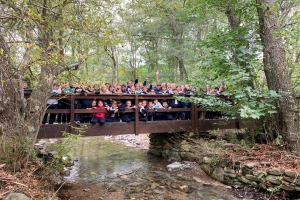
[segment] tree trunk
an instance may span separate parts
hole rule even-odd
[[[178,62],[179,66],[178,64],[179,68],[180,78],[180,82],[183,82],[184,76],[183,77],[184,73],[184,60],[180,58],[179,60],[178,58]]]
[[[0,96],[1,96],[0,103],[0,115],[1,119],[0,126],[0,134],[2,138],[2,142],[1,145],[3,149],[2,153],[10,156],[9,161],[13,165],[15,170],[18,170],[26,161],[31,154],[38,134],[40,125],[46,109],[46,102],[50,95],[50,90],[53,80],[53,76],[46,71],[42,70],[43,75],[40,79],[41,84],[32,93],[29,99],[23,99],[24,91],[23,93],[22,83],[19,83],[19,79],[14,79],[15,75],[11,69],[9,50],[3,37],[0,34],[0,49],[3,49],[3,53],[0,57],[0,75],[1,79]],[[17,144],[13,152],[5,152],[5,144],[8,140],[9,143],[14,142]]]
[[[3,138],[9,138],[13,136],[15,131],[14,127],[16,126],[16,119],[17,117],[15,113],[16,109],[14,106],[14,102],[19,102],[20,100],[18,97],[21,95],[17,95],[18,90],[15,90],[14,87],[15,83],[17,85],[14,81],[14,76],[12,71],[9,53],[9,49],[2,35],[0,33],[0,50],[1,48],[2,52],[0,55],[0,79],[1,83],[0,90],[0,119],[1,117],[0,126],[0,135],[1,137],[4,142]]]
[[[112,78],[111,76],[112,83],[113,85],[117,83],[117,57],[116,50],[115,48],[111,46],[109,47],[105,46],[104,49],[110,58],[111,58],[112,62]]]
[[[288,150],[296,151],[300,152],[299,137],[298,110],[296,107],[295,95],[292,87],[290,74],[285,56],[285,52],[280,36],[276,34],[277,24],[278,20],[277,17],[277,13],[274,12],[274,8],[275,4],[274,0],[256,0],[257,4],[258,2],[257,10],[259,18],[260,32],[260,36],[262,41],[264,58],[263,57],[264,69],[268,86],[270,90],[274,90],[283,97],[280,101],[280,106],[278,107],[277,124],[281,135],[286,143]]]

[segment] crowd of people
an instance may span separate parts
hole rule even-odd
[[[87,123],[89,122],[94,124],[98,123],[102,125],[106,122],[128,122],[136,120],[134,112],[123,112],[127,109],[139,109],[138,119],[140,121],[173,120],[190,120],[190,112],[159,112],[163,109],[171,110],[173,108],[189,108],[191,104],[186,101],[181,101],[174,99],[164,99],[164,97],[156,98],[157,96],[152,100],[144,100],[136,102],[130,100],[108,99],[102,99],[100,95],[98,99],[75,99],[75,109],[85,109],[89,110],[96,109],[103,110],[99,113],[83,114],[75,114],[75,124]],[[197,93],[195,88],[191,88],[188,84],[182,85],[178,85],[174,83],[160,83],[159,78],[159,73],[157,70],[156,75],[156,85],[149,84],[147,79],[143,80],[140,84],[138,76],[133,83],[133,81],[127,81],[127,84],[114,84],[106,83],[103,85],[87,83],[72,84],[70,85],[53,83],[52,94],[84,93],[97,94],[133,94],[137,95],[142,94],[167,95],[165,94],[185,96],[196,95]],[[45,114],[42,124],[66,123],[70,123],[70,114]],[[55,98],[50,98],[47,102],[47,109],[70,109],[70,99],[64,98],[59,99]],[[223,91],[227,89],[226,83],[222,83],[220,86],[212,88],[209,84],[202,93],[206,95],[221,95]],[[202,112],[200,118],[211,118],[211,113],[207,112]],[[28,86],[24,83],[24,89]],[[153,109],[156,112],[148,112]],[[106,113],[102,111],[106,109]]]

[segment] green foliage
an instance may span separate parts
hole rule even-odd
[[[280,145],[282,142],[281,143],[282,137],[282,136],[278,134],[274,141],[276,145]]]
[[[272,198],[276,192],[280,191],[282,187],[282,183],[281,185],[275,186],[271,192],[270,194],[270,198]]]
[[[222,81],[225,81],[229,88],[223,94],[234,99],[234,107],[226,101],[221,101],[213,97],[197,97],[190,99],[195,103],[203,105],[203,107],[213,111],[220,110],[226,110],[228,115],[243,118],[249,118],[258,119],[264,116],[271,116],[277,112],[278,106],[276,103],[281,97],[273,90],[268,91],[260,81],[259,76],[262,72],[262,64],[260,52],[262,51],[262,46],[260,42],[259,37],[255,30],[257,30],[256,23],[251,22],[249,17],[244,22],[250,26],[239,26],[232,30],[228,28],[219,28],[215,33],[208,35],[206,40],[200,41],[202,53],[200,58],[200,63],[198,67],[202,75],[196,74],[191,78],[192,85],[205,85],[209,84],[213,86],[220,86]],[[248,9],[254,9],[252,4]],[[242,6],[241,10],[246,9]]]
[[[20,166],[20,161],[26,154],[29,150],[29,148],[33,140],[33,138],[26,136],[28,135],[22,134],[18,134],[6,140],[0,140],[0,145],[2,148],[2,152],[0,155],[0,162],[2,162],[6,163],[15,170],[19,170]]]
[[[261,172],[259,176],[258,177],[258,178],[262,178],[267,176],[269,174],[266,172]]]
[[[213,167],[217,166],[220,162],[219,157],[220,156],[215,155],[211,157],[211,160],[210,165]]]
[[[239,142],[239,141],[236,134],[234,133],[230,133],[228,137],[229,142],[231,143],[238,144]]]

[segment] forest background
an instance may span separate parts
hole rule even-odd
[[[54,81],[64,83],[83,82],[87,81],[102,84],[106,82],[123,83],[138,76],[142,79],[149,78],[149,83],[154,83],[155,71],[160,70],[161,82],[187,83],[198,88],[204,88],[207,84],[218,86],[223,80],[229,86],[226,94],[234,97],[239,104],[233,111],[238,117],[260,119],[263,127],[260,131],[269,135],[272,139],[281,138],[287,150],[299,152],[299,118],[296,96],[300,92],[299,79],[300,73],[299,66],[300,50],[299,40],[300,36],[299,21],[300,0],[174,0],[170,1],[158,0],[140,0],[134,1],[108,0],[104,1],[90,0],[0,0],[0,20],[1,24],[0,35],[1,64],[0,109],[1,120],[0,124],[1,146],[4,153],[1,159],[8,160],[17,169],[24,165],[31,155],[46,107],[46,102],[51,94],[51,88]],[[33,91],[29,99],[23,97],[22,80],[29,80]],[[191,100],[198,102],[203,100],[199,97]]]

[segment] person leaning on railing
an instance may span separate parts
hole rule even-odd
[[[122,116],[122,120],[125,122],[127,122],[134,121],[135,119],[135,113],[124,113]],[[131,104],[133,103],[129,100],[128,99],[125,103],[125,110],[128,109],[135,109],[138,108],[134,105]]]

